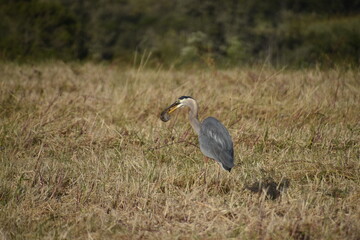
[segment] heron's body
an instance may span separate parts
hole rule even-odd
[[[206,118],[201,124],[198,118],[198,107],[196,102],[192,97],[182,96],[174,103],[169,107],[164,110],[161,115],[161,119],[164,121],[168,121],[171,117],[168,115],[180,107],[186,106],[189,107],[189,119],[194,131],[198,134],[199,138],[200,148],[203,154],[208,157],[213,159],[219,163],[225,170],[230,171],[234,166],[234,158],[233,143],[230,135],[228,131],[221,122],[219,122],[216,118],[210,117]]]
[[[234,166],[234,159],[233,144],[230,135],[227,130],[223,125],[223,124],[216,119],[212,117],[207,117],[202,123],[199,136],[200,149],[204,155],[217,161],[225,170],[230,171]]]

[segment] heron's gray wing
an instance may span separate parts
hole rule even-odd
[[[222,167],[226,170],[230,171],[234,164],[234,160],[233,143],[230,135],[227,129],[223,125],[223,124],[216,119],[212,117],[208,117],[202,122],[199,136],[200,148],[203,154],[208,157],[213,159],[220,163]]]

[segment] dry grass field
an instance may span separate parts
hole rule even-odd
[[[121,68],[117,66],[88,64],[67,64],[56,62],[31,66],[1,63],[0,71],[0,239],[265,239],[360,239],[360,70],[333,69],[329,70],[278,70],[264,67],[227,70],[151,70],[140,68]],[[200,120],[210,116],[218,118],[229,130],[234,142],[236,167],[229,174],[212,161],[205,162],[198,146],[197,137],[188,122],[186,109],[179,110],[168,123],[160,122],[159,113],[181,95],[189,95],[198,100]],[[256,182],[267,186],[287,182],[277,195],[266,194],[266,187],[255,193],[246,188],[256,188]]]

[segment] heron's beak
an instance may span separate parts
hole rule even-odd
[[[171,106],[166,109],[168,109],[168,113],[170,114],[176,110],[177,109],[181,107],[183,105],[179,102],[178,101],[174,102]]]
[[[178,101],[175,102],[164,110],[161,114],[160,119],[165,122],[169,121],[170,119],[170,114],[176,110],[177,109],[181,107],[183,105]]]

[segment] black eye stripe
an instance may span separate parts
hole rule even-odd
[[[189,96],[182,96],[178,98],[180,99],[179,100],[187,99],[188,98],[193,98]]]

